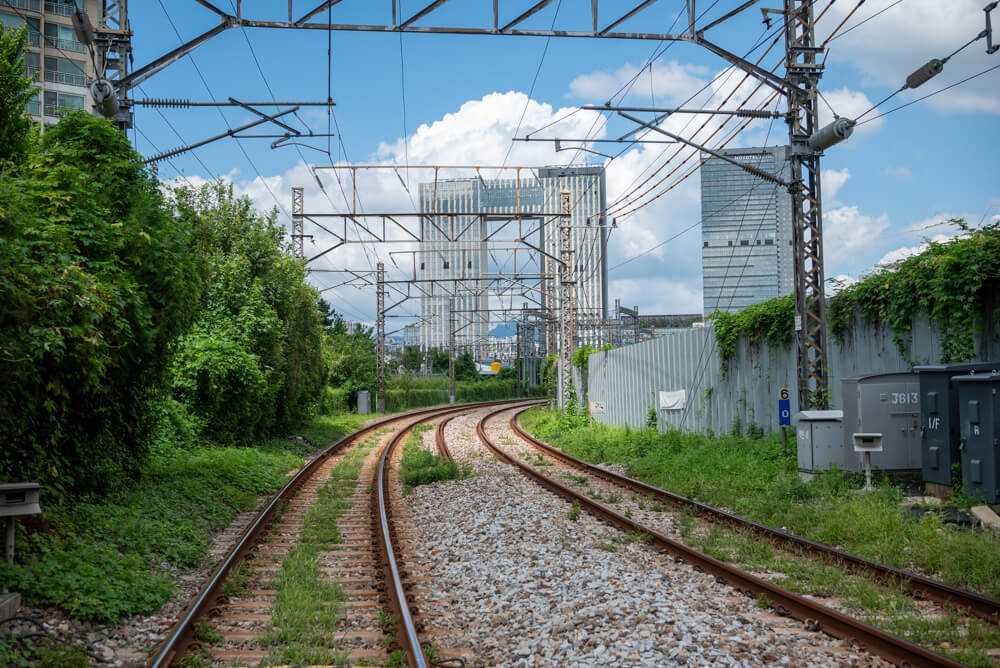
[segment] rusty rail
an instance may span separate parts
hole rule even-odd
[[[805,622],[811,628],[859,645],[865,650],[898,664],[913,668],[942,666],[959,668],[962,664],[850,617],[802,596],[795,594],[733,566],[686,546],[651,528],[643,525],[543,474],[501,449],[489,439],[485,429],[486,421],[509,408],[502,408],[486,415],[477,425],[477,434],[484,444],[499,457],[549,489],[564,497],[575,501],[595,515],[627,531],[645,534],[653,545],[670,552],[683,561],[714,575],[726,584],[749,596],[765,595],[775,604],[775,609]]]
[[[283,501],[291,498],[328,458],[340,452],[356,440],[387,425],[407,418],[420,416],[424,419],[433,416],[504,404],[517,404],[516,399],[420,409],[381,419],[357,431],[345,436],[330,446],[298,472],[265,507],[247,528],[236,544],[223,559],[206,583],[186,609],[167,637],[154,652],[146,664],[150,668],[168,668],[189,649],[198,646],[193,636],[196,621],[218,609],[224,600],[222,588],[230,571],[245,559],[251,558],[271,525],[276,510]]]
[[[778,545],[796,547],[813,554],[832,558],[853,571],[873,576],[884,583],[904,585],[911,594],[919,598],[926,598],[942,605],[964,609],[982,619],[996,623],[1000,622],[1000,601],[901,569],[889,566],[749,520],[740,516],[659,488],[638,480],[597,467],[570,455],[528,434],[520,425],[519,418],[527,409],[515,413],[510,420],[511,427],[523,440],[571,466],[633,491],[649,495],[678,507],[694,508],[699,515],[733,527],[750,529]]]

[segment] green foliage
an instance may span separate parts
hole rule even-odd
[[[404,446],[399,472],[400,479],[406,487],[410,487],[458,478],[462,474],[454,461],[448,458],[433,454],[423,448],[423,433],[434,428],[428,425],[419,425],[412,432]]]
[[[478,369],[472,356],[467,350],[456,356],[454,365],[455,369],[455,376],[456,380],[476,380],[480,379],[480,375]]]
[[[39,480],[52,500],[68,494],[103,494],[138,476],[150,425],[146,412],[149,393],[162,382],[169,344],[189,325],[201,291],[201,261],[194,249],[196,232],[189,223],[168,214],[157,184],[123,135],[106,120],[75,112],[47,131],[17,171],[0,174],[0,440],[0,478]]]
[[[17,29],[6,29],[0,24],[0,172],[4,171],[9,163],[19,164],[27,156],[34,138],[34,129],[30,118],[26,112],[27,104],[37,92],[31,85],[35,75],[25,76],[24,54],[27,41],[27,27],[23,26]]]
[[[234,197],[232,186],[219,182],[197,189],[177,189],[173,196],[175,215],[200,231],[198,254],[206,259],[206,286],[193,327],[177,342],[170,383],[173,395],[204,421],[204,435],[220,443],[246,443],[289,430],[309,415],[327,377],[322,347],[324,324],[333,318],[319,308],[315,290],[306,284],[304,265],[286,254],[282,242],[283,230],[274,212],[266,216],[258,215],[249,199]]]
[[[573,365],[583,374],[587,374],[587,362],[590,355],[598,351],[592,346],[587,344],[573,352]]]
[[[931,242],[927,250],[841,290],[828,304],[828,319],[833,335],[844,342],[857,314],[875,324],[885,323],[891,329],[897,349],[905,358],[915,315],[925,314],[941,333],[941,363],[976,359],[974,334],[986,318],[998,319],[996,313],[985,313],[985,298],[1000,289],[1000,222],[974,230],[958,218],[952,221],[964,234],[942,243]]]
[[[581,507],[578,500],[574,499],[572,503],[571,508],[568,513],[568,519],[572,521],[576,521],[579,519],[581,511]]]
[[[650,406],[647,412],[645,425],[647,429],[653,430],[655,431],[658,427],[658,415],[657,410],[655,406]]]
[[[410,371],[419,371],[423,364],[424,357],[418,346],[406,346],[404,350],[400,361],[404,368]]]
[[[787,346],[793,341],[795,305],[793,294],[788,296],[771,299],[745,308],[737,312],[717,311],[710,316],[714,321],[714,329],[718,351],[725,371],[729,361],[735,357],[737,340],[741,336],[745,336],[755,343],[763,339],[771,346]]]
[[[376,368],[377,364],[374,339],[371,329],[358,325],[350,332],[342,325],[327,332],[323,344],[324,355],[329,369],[328,381],[330,385],[347,393],[350,405],[355,405],[357,391],[363,389],[374,391],[376,382]]]

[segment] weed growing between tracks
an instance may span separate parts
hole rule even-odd
[[[30,605],[56,605],[77,619],[113,624],[123,616],[154,613],[177,592],[170,571],[198,566],[208,549],[212,534],[226,527],[241,512],[253,508],[261,496],[273,494],[287,481],[286,473],[302,466],[303,443],[292,440],[273,440],[256,447],[217,447],[202,443],[158,442],[145,464],[142,479],[135,486],[112,493],[99,503],[78,502],[71,507],[45,507],[44,522],[30,523],[28,532],[18,525],[18,562],[12,566],[0,559],[0,581],[25,595]],[[367,416],[318,417],[303,433],[321,434],[328,443]]]
[[[902,491],[884,481],[876,494],[855,494],[859,484],[834,471],[805,484],[798,478],[794,446],[783,456],[778,438],[754,439],[731,436],[712,438],[703,435],[587,426],[586,418],[567,417],[534,408],[521,418],[525,428],[539,438],[589,463],[624,463],[629,475],[670,491],[736,512],[742,516],[891,565],[915,571],[995,597],[1000,596],[1000,540],[995,536],[954,530],[932,514],[910,521],[901,505]],[[639,508],[676,511],[673,519],[685,543],[716,557],[755,571],[784,574],[777,582],[796,592],[834,598],[868,616],[875,625],[974,666],[992,666],[984,650],[1000,646],[1000,628],[955,613],[936,618],[903,593],[845,573],[837,563],[797,558],[795,554],[775,547],[751,533],[725,530],[712,526],[698,528],[692,512],[663,507],[639,495]]]
[[[446,480],[455,479],[469,475],[469,471],[460,469],[455,462],[448,458],[433,454],[423,448],[423,433],[436,428],[432,425],[417,425],[413,429],[404,446],[402,459],[400,464],[399,477],[404,486],[404,496],[415,486]]]
[[[339,623],[343,617],[343,602],[348,598],[340,585],[327,579],[321,572],[320,563],[322,551],[335,549],[342,542],[337,527],[337,520],[343,512],[351,507],[351,497],[355,492],[364,459],[375,445],[376,439],[370,436],[361,443],[347,451],[331,471],[329,479],[320,489],[316,500],[305,512],[301,536],[283,560],[276,588],[277,592],[272,609],[271,629],[257,641],[262,646],[271,648],[267,663],[274,665],[339,665],[347,661],[347,653],[333,649]]]

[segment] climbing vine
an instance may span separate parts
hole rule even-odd
[[[793,295],[788,296],[771,299],[745,308],[737,312],[716,311],[711,317],[714,321],[714,329],[717,346],[725,373],[729,361],[735,357],[737,340],[741,336],[747,336],[752,343],[763,339],[771,346],[789,345],[792,341],[794,333],[794,316],[795,304]]]
[[[828,303],[828,320],[831,332],[842,343],[858,315],[877,325],[883,323],[892,331],[894,343],[905,358],[915,316],[922,313],[937,327],[941,337],[941,363],[974,359],[976,355],[974,335],[980,326],[986,305],[985,297],[1000,287],[1000,222],[974,230],[960,219],[953,219],[963,234],[946,242],[930,244],[924,252],[900,262],[889,270],[874,274],[844,289]]]

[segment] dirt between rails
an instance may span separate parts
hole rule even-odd
[[[273,497],[265,496],[258,499],[253,509],[240,513],[228,526],[212,535],[211,545],[200,566],[192,569],[180,569],[164,564],[160,571],[173,579],[178,591],[176,595],[156,612],[148,615],[137,615],[120,620],[118,624],[112,625],[77,620],[58,608],[23,605],[18,610],[18,616],[31,618],[41,623],[48,634],[59,642],[84,643],[91,661],[96,665],[120,668],[138,668],[145,665],[151,652],[168,634],[172,626],[184,611],[226,554],[231,550],[263,507]],[[311,443],[314,449],[304,457],[303,468],[316,459],[328,446],[318,447]],[[364,423],[363,428],[369,425],[390,416],[374,417]],[[288,471],[289,477],[299,472],[300,468]],[[309,443],[303,437],[291,439]],[[24,631],[38,631],[26,626]]]

